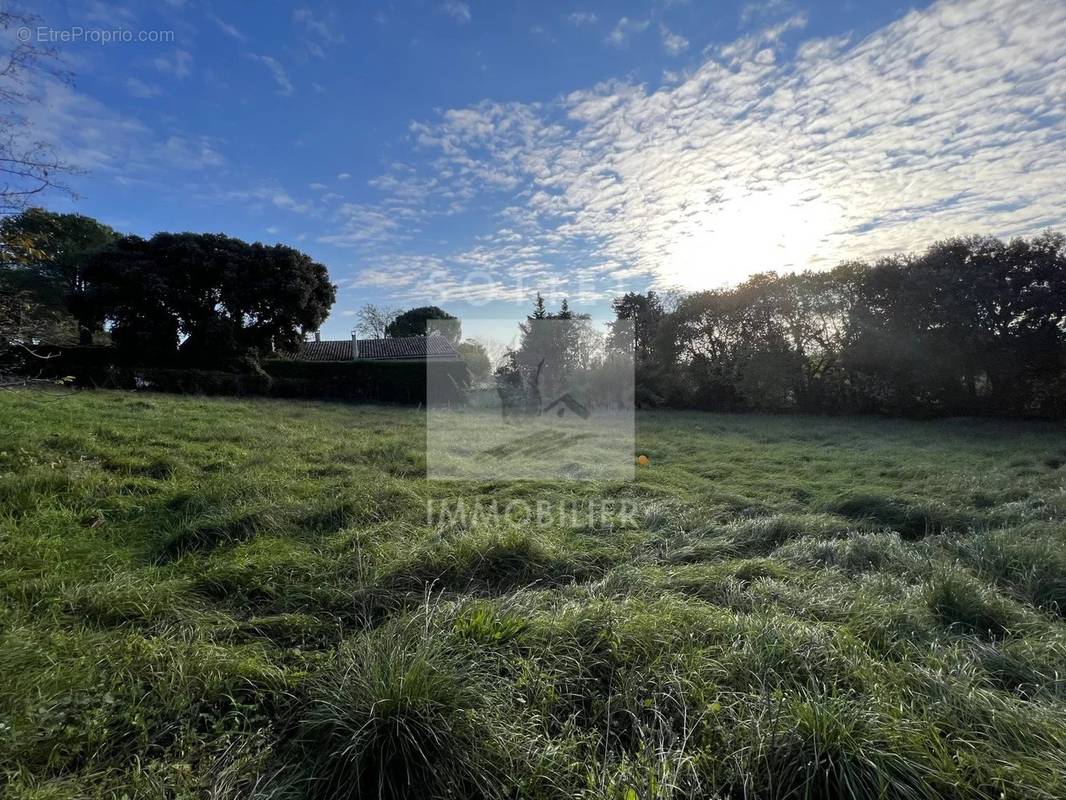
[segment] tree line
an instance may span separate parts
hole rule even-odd
[[[1060,417],[1066,415],[1066,236],[1049,232],[1031,238],[999,239],[980,235],[937,242],[920,255],[895,255],[870,262],[851,261],[829,271],[755,275],[739,286],[685,295],[668,304],[654,292],[627,294],[614,302],[616,317],[634,325],[638,404],[729,411],[749,410],[918,415],[977,414]]]
[[[248,243],[222,234],[158,233],[149,238],[120,234],[92,218],[31,208],[0,221],[0,344],[45,345],[108,343],[128,361],[213,368],[234,368],[251,358],[296,349],[305,331],[317,329],[326,318],[337,293],[325,267],[291,246]]]
[[[1050,231],[1030,238],[965,237],[938,242],[919,255],[896,255],[869,262],[851,260],[829,271],[755,275],[737,286],[665,298],[652,291],[626,294],[613,302],[616,319],[600,343],[587,316],[564,305],[550,313],[540,296],[522,328],[520,346],[493,366],[483,346],[461,339],[461,322],[435,305],[400,311],[365,307],[359,318],[363,335],[424,336],[429,324],[454,341],[479,381],[498,365],[497,379],[527,381],[543,354],[549,354],[541,379],[560,386],[569,364],[618,371],[621,362],[609,355],[632,347],[637,405],[729,411],[780,411],[922,415],[1066,416],[1066,237]],[[25,344],[109,343],[129,361],[213,369],[243,369],[263,355],[294,351],[308,331],[316,330],[326,318],[337,294],[324,266],[287,245],[250,244],[221,234],[159,233],[149,238],[124,236],[90,217],[31,208],[0,220],[0,355],[26,350]],[[551,341],[563,331],[567,342]]]
[[[29,208],[0,220],[0,361],[11,367],[12,353],[31,366],[39,348],[108,344],[122,363],[218,370],[255,369],[260,357],[295,352],[306,335],[323,324],[337,295],[326,268],[298,250],[282,245],[251,244],[222,234],[158,233],[151,237],[125,236],[90,217]],[[360,313],[360,333],[372,337],[425,336],[428,330],[451,340],[477,380],[485,378],[491,369],[486,351],[477,341],[462,341],[461,321],[437,306],[385,310],[366,305]]]

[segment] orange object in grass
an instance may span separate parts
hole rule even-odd
[[[641,453],[636,460],[638,465],[642,466],[646,466],[650,463],[650,459],[645,455]]]

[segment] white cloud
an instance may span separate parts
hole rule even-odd
[[[597,14],[593,12],[581,11],[577,11],[567,15],[566,20],[571,24],[575,26],[579,26],[595,24],[599,19]]]
[[[321,210],[313,201],[294,198],[286,189],[275,183],[268,183],[248,188],[233,188],[215,191],[211,196],[204,199],[211,202],[233,204],[239,204],[249,210],[259,213],[268,213],[275,217],[274,209],[278,209],[302,216],[314,216],[319,214]]]
[[[660,32],[664,48],[672,55],[678,55],[684,51],[689,47],[689,40],[686,38],[669,30],[665,25],[660,25]]]
[[[773,42],[789,31],[802,29],[806,27],[807,23],[807,16],[801,13],[793,15],[773,26],[767,28],[760,34],[765,41]]]
[[[192,56],[188,51],[181,49],[175,49],[171,54],[157,57],[153,62],[154,66],[160,71],[174,76],[179,79],[183,79],[191,73]]]
[[[215,141],[207,137],[187,137],[174,135],[167,138],[163,145],[163,151],[171,165],[182,167],[216,167],[224,164],[224,157],[217,151]]]
[[[621,17],[614,28],[608,35],[605,41],[609,44],[620,47],[627,44],[632,36],[641,33],[647,29],[650,23],[650,20],[633,20],[626,17]]]
[[[136,17],[132,9],[124,6],[107,3],[100,0],[91,0],[85,6],[83,12],[84,20],[115,28],[124,27],[128,28],[134,24]]]
[[[266,66],[270,72],[277,86],[279,93],[283,95],[290,95],[294,92],[294,87],[284,67],[273,56],[250,53],[248,57]]]
[[[148,83],[132,76],[126,80],[126,88],[130,95],[139,98],[149,98],[158,96],[162,94],[162,91],[158,85]]]
[[[342,172],[337,174],[337,179],[342,181],[347,180],[351,178],[351,174],[347,172]]]
[[[325,47],[338,44],[344,41],[344,35],[339,31],[334,12],[330,11],[325,18],[318,17],[308,8],[302,7],[294,10],[292,16],[293,21],[302,28],[305,35],[302,43],[305,50],[312,56],[325,59],[326,53]]]
[[[471,21],[471,11],[468,3],[457,0],[447,0],[440,6],[440,10],[454,19],[462,25]]]
[[[316,17],[310,9],[305,7],[294,10],[292,17],[294,21],[300,24],[313,34],[326,41],[339,43],[344,40],[344,36],[335,30],[335,20],[331,19],[324,20]]]
[[[403,238],[400,218],[388,211],[366,205],[354,203],[344,203],[337,209],[334,220],[338,227],[332,232],[318,238],[319,243],[330,244],[341,247],[365,246]]]
[[[247,37],[235,26],[223,20],[217,16],[209,13],[207,16],[223,33],[239,41],[243,42],[247,41]]]
[[[94,178],[116,181],[126,185],[135,183],[166,187],[173,184],[172,171],[217,173],[226,163],[221,151],[222,141],[212,137],[190,135],[177,131],[157,131],[136,118],[115,112],[97,100],[61,83],[47,80],[41,87],[41,101],[23,109],[33,139],[50,144],[60,160],[93,174]]]
[[[310,204],[296,201],[289,193],[283,190],[278,189],[266,191],[270,201],[276,207],[296,213],[308,213],[311,209]]]
[[[792,0],[761,0],[761,2],[747,2],[741,7],[740,16],[740,23],[743,27],[757,20],[764,20],[787,13],[793,8]]]
[[[777,47],[782,31],[800,28],[802,16],[709,51],[703,64],[658,89],[616,81],[572,93],[547,105],[484,102],[411,125],[416,145],[430,156],[430,169],[394,168],[375,183],[390,198],[379,208],[414,215],[459,213],[473,204],[502,206],[498,230],[457,254],[422,253],[446,273],[438,285],[456,293],[466,271],[485,269],[513,288],[515,274],[544,284],[566,273],[583,275],[601,289],[615,282],[683,283],[689,286],[717,286],[765,269],[823,268],[847,258],[921,249],[935,239],[957,234],[1023,235],[1066,222],[1066,197],[1060,189],[1066,170],[1066,90],[1061,43],[1066,40],[1066,6],[1057,0],[941,2],[906,15],[863,39],[808,39],[790,55]]]

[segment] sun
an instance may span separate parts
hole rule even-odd
[[[723,192],[720,200],[700,214],[687,217],[667,230],[668,242],[661,276],[665,284],[691,290],[707,289],[739,282],[752,273],[772,270],[782,272],[802,270],[828,257],[826,240],[835,230],[841,217],[840,205],[827,199],[812,184],[794,182],[759,191],[734,186]]]

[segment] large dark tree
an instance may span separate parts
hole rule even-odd
[[[1063,369],[1066,313],[1066,236],[1048,233],[1030,240],[1016,239],[1006,242],[990,237],[957,238],[937,243],[919,257],[885,259],[869,267],[858,289],[858,299],[851,316],[847,363],[853,368],[877,377],[897,406],[906,411],[917,407],[959,412],[1035,408],[1050,379],[1057,381]]]
[[[251,244],[219,234],[160,233],[147,240],[129,235],[96,254],[85,267],[85,288],[76,307],[84,325],[109,327],[117,347],[141,357],[168,358],[180,351],[187,361],[200,364],[217,363],[252,353],[295,350],[305,331],[319,328],[336,297],[326,269],[305,254],[284,245]]]
[[[613,326],[609,344],[627,349],[635,347],[635,356],[638,360],[652,357],[665,310],[660,297],[653,291],[649,291],[645,294],[630,292],[612,301],[612,307],[617,320],[626,323],[620,326]]]
[[[41,357],[46,345],[67,345],[88,340],[91,336],[86,328],[81,331],[69,309],[72,299],[80,288],[83,268],[91,253],[117,236],[113,230],[91,218],[75,214],[58,214],[33,207],[0,221],[0,350],[10,356],[12,352],[29,365]]]
[[[37,208],[29,208],[0,222],[0,290],[8,295],[16,294],[29,299],[35,307],[45,310],[53,317],[69,317],[67,311],[73,299],[84,287],[84,269],[91,255],[119,237],[112,228],[84,215],[56,213]],[[82,343],[89,343],[90,330],[83,328],[81,332]]]
[[[424,306],[411,309],[396,316],[387,326],[385,330],[386,336],[395,338],[402,337],[413,337],[426,336],[428,332],[446,336],[452,343],[458,343],[461,338],[461,323],[457,318],[437,306]]]

